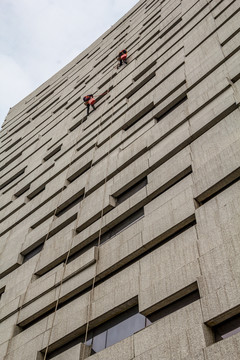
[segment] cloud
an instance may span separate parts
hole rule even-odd
[[[32,88],[32,84],[27,73],[24,71],[14,59],[9,56],[0,54],[0,77],[1,81],[0,94],[1,103],[0,101],[0,120],[3,121],[6,116],[10,106],[12,106],[24,97],[28,95]]]
[[[4,108],[12,106],[19,101],[30,92],[40,85],[79,54],[101,35],[133,6],[139,1],[135,0],[123,0],[119,1],[111,0],[93,0],[87,3],[81,0],[0,0],[0,34],[1,61],[4,66],[1,71],[8,75],[1,79],[1,85],[5,90],[4,100],[0,98],[0,111]],[[0,112],[0,122],[4,116]]]

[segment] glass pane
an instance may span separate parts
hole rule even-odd
[[[106,345],[106,335],[107,331],[105,331],[93,337],[92,348],[92,349],[94,352],[98,352],[104,349],[105,349]]]
[[[152,320],[151,322],[147,317],[146,319],[146,324],[145,325],[146,327],[152,324]]]
[[[216,326],[215,327],[215,335],[216,341],[219,341],[223,339],[227,338],[240,332],[240,314],[238,314],[229,319],[228,319]]]
[[[108,331],[107,338],[107,347],[112,345],[132,335],[136,332],[144,328],[145,326],[145,318],[143,315],[139,314],[135,314],[127,319],[109,329]]]
[[[240,327],[234,329],[233,330],[222,335],[223,340],[224,339],[236,334],[239,332],[240,332]]]

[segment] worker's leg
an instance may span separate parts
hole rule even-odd
[[[118,66],[117,64],[117,69],[119,69],[122,64],[122,59],[120,59],[119,62]]]
[[[95,106],[93,104],[92,106],[93,110],[96,110]]]
[[[89,103],[87,106],[87,117],[89,115],[90,107]]]

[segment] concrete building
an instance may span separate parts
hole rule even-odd
[[[73,61],[9,111],[1,132],[1,167],[0,316],[0,360],[76,360],[88,358],[92,360],[235,360],[240,359],[240,223],[239,218],[240,200],[239,163],[240,141],[240,4],[238,0],[141,0],[137,5]],[[82,98],[89,93],[98,93],[96,108],[87,118]],[[124,48],[128,49],[128,64],[117,69],[116,55]]]

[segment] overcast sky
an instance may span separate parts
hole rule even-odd
[[[58,71],[86,48],[138,2],[138,0],[93,0],[89,1],[79,0],[0,0],[0,126],[8,112],[9,108],[13,106]]]

